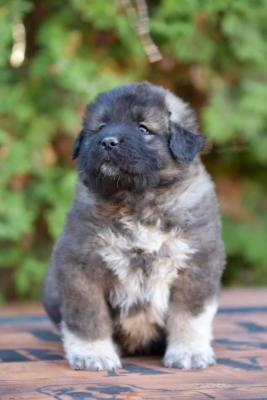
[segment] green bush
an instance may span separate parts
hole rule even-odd
[[[2,299],[35,298],[39,295],[41,281],[49,259],[52,243],[58,235],[64,222],[65,213],[71,201],[75,179],[74,165],[70,160],[71,147],[74,137],[80,128],[82,114],[86,104],[99,92],[125,82],[146,79],[169,88],[186,99],[197,111],[201,128],[214,143],[213,149],[204,159],[217,184],[223,212],[223,231],[228,257],[228,267],[225,277],[226,284],[267,284],[267,205],[266,184],[267,162],[267,70],[267,0],[234,0],[175,0],[148,2],[151,35],[162,54],[162,60],[153,64],[148,61],[143,44],[133,24],[135,1],[128,2],[128,10],[119,1],[70,0],[64,3],[59,0],[40,2],[36,0],[10,0],[0,3],[0,123],[0,161],[1,165],[0,184],[0,280]],[[10,59],[23,33],[23,26],[26,30],[26,59],[18,65]]]

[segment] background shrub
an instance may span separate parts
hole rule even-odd
[[[9,0],[0,2],[0,125],[0,192],[0,282],[2,299],[35,298],[39,295],[41,281],[49,259],[52,243],[58,235],[64,222],[65,213],[71,201],[75,177],[74,165],[69,158],[74,137],[80,128],[82,114],[86,104],[98,93],[122,83],[146,79],[169,88],[187,100],[197,111],[201,129],[213,141],[213,149],[203,159],[217,184],[223,214],[223,231],[228,257],[228,268],[224,278],[227,284],[267,284],[267,199],[266,190],[267,156],[267,23],[267,0],[188,0],[148,1],[151,36],[162,54],[162,60],[151,64],[145,52],[146,44],[141,40],[134,23],[140,21],[136,8],[137,4],[146,5],[143,1],[48,0],[41,2],[37,0]],[[23,59],[24,29],[26,36],[26,53]]]

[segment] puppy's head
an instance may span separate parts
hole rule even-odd
[[[203,137],[196,133],[195,121],[191,110],[178,98],[168,91],[160,87],[152,85],[146,82],[125,85],[102,94],[88,107],[84,121],[84,125],[73,147],[73,159],[77,159],[77,167],[81,179],[90,189],[103,194],[113,194],[122,190],[141,192],[149,188],[175,181],[194,159],[202,148],[204,143]]]

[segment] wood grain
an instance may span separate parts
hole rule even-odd
[[[123,368],[115,373],[78,371],[72,371],[63,358],[61,343],[59,337],[46,317],[40,305],[10,305],[0,311],[0,400],[31,400],[54,399],[65,400],[110,399],[116,400],[131,399],[135,400],[144,399],[243,399],[267,399],[267,289],[245,289],[241,290],[227,290],[222,293],[221,308],[216,318],[214,347],[217,355],[218,364],[205,370],[182,371],[163,368],[159,357],[133,357],[123,359]]]

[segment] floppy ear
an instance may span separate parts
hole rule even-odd
[[[196,134],[189,131],[172,123],[171,128],[171,134],[169,143],[169,147],[171,152],[173,156],[178,162],[183,163],[188,163],[192,161],[197,154],[197,153],[201,151],[204,145],[205,141],[204,137],[200,134]]]
[[[75,141],[73,145],[72,152],[72,160],[74,160],[78,157],[84,133],[83,129],[79,134]]]

